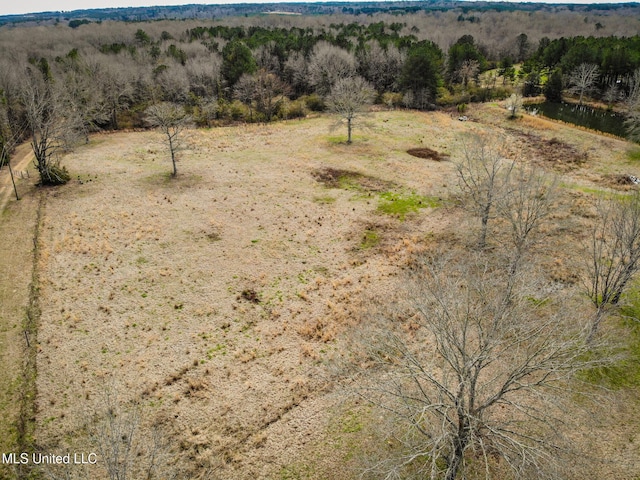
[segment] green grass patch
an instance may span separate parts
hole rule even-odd
[[[374,230],[365,230],[362,241],[361,240],[360,247],[362,249],[368,249],[373,247],[377,245],[380,241],[380,237],[378,233]]]
[[[437,197],[424,196],[413,193],[408,194],[392,192],[384,192],[380,194],[381,201],[377,209],[383,213],[396,216],[403,221],[408,213],[417,213],[420,209],[427,208],[435,208],[442,205],[442,200]]]
[[[604,195],[609,192],[605,190],[571,183],[560,182],[559,187],[564,188],[598,196]]]
[[[575,184],[571,183],[567,183],[561,182],[559,185],[560,187],[592,195],[598,197],[610,197],[614,198],[618,200],[622,200],[629,197],[627,193],[616,192],[612,192],[606,189],[602,189]]]
[[[304,464],[294,464],[285,466],[280,470],[277,478],[280,480],[309,480],[318,478],[318,474],[315,469],[312,465]],[[323,476],[322,478],[327,478]]]
[[[621,344],[612,350],[595,352],[594,355],[604,356],[611,355],[620,357],[618,360],[608,365],[583,371],[580,375],[584,380],[613,389],[619,389],[640,386],[640,290],[635,290],[625,296],[625,305],[621,307],[618,327],[619,333],[618,337],[622,339]]]
[[[329,196],[316,196],[318,197],[314,197],[313,201],[320,204],[331,204],[335,203],[336,199],[335,197]]]
[[[549,298],[540,298],[533,296],[530,295],[525,297],[525,298],[532,306],[536,307],[540,307],[548,305],[552,302]]]
[[[632,162],[639,162],[640,160],[640,148],[633,148],[627,151],[627,159]]]
[[[351,410],[347,410],[341,419],[340,425],[342,433],[355,433],[360,432],[363,428],[363,423],[362,414],[358,412]]]

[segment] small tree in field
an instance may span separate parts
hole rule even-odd
[[[375,93],[371,85],[361,77],[348,77],[337,80],[331,91],[326,103],[330,111],[338,115],[342,119],[346,121],[348,134],[347,141],[349,145],[352,141],[352,131],[354,120],[363,114],[365,107],[371,103]]]
[[[522,95],[513,93],[506,101],[506,107],[510,114],[509,118],[513,119],[517,117],[518,112],[522,109],[523,104]]]
[[[171,157],[173,169],[172,176],[177,176],[176,157],[176,153],[180,145],[180,135],[189,123],[190,119],[182,106],[168,102],[163,102],[147,108],[145,121],[151,126],[158,128],[165,138]]]

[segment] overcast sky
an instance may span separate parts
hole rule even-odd
[[[219,4],[242,3],[276,3],[272,0],[218,0],[214,1],[208,0],[188,0],[184,2],[177,0],[52,0],[0,0],[0,15],[20,14],[50,11],[69,11],[81,9],[106,8],[140,6],[172,5],[189,4]],[[565,0],[561,3],[618,3],[607,1]],[[283,3],[287,1],[294,1],[299,2],[305,0],[275,0],[279,3]],[[551,2],[543,0],[537,0],[546,3],[560,3],[556,0]]]

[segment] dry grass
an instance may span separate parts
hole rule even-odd
[[[332,478],[335,430],[331,416],[337,401],[326,362],[343,355],[342,340],[359,322],[371,298],[392,298],[402,271],[417,252],[441,247],[465,249],[471,242],[474,227],[457,208],[425,209],[401,221],[380,213],[374,184],[407,189],[421,195],[448,198],[456,183],[452,162],[428,162],[405,154],[416,145],[460,159],[465,134],[502,131],[507,138],[522,141],[504,112],[487,106],[474,122],[460,122],[443,113],[379,112],[373,115],[371,128],[350,147],[329,141],[330,119],[320,118],[262,126],[254,125],[189,132],[189,149],[179,154],[178,179],[169,178],[170,163],[154,133],[122,133],[105,136],[64,159],[75,180],[63,187],[49,191],[41,239],[42,319],[39,332],[37,437],[40,445],[62,449],[66,438],[82,438],[83,411],[91,410],[107,385],[115,385],[124,401],[142,404],[145,422],[168,426],[174,457],[188,478],[203,478],[215,471],[220,478]],[[570,191],[560,199],[553,223],[544,231],[540,250],[549,266],[549,277],[562,285],[571,284],[572,263],[579,250],[568,251],[590,221],[585,206],[571,210],[577,193]],[[590,187],[599,160],[615,141],[580,132],[591,151],[588,162],[571,170],[567,181]],[[349,172],[345,182],[317,182],[318,172]],[[552,135],[570,146],[577,142],[571,129],[558,125]],[[362,248],[363,235],[374,230],[378,236],[374,248]],[[282,476],[294,470],[299,477]]]

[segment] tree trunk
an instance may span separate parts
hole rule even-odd
[[[478,248],[483,250],[486,246],[486,240],[488,228],[488,224],[490,212],[490,205],[484,208],[481,220],[481,228],[480,237],[478,243]]]
[[[602,304],[597,307],[596,314],[592,323],[590,332],[586,340],[587,343],[591,343],[595,337],[597,333],[600,323],[604,319],[605,315],[605,310],[607,306],[606,304]]]
[[[347,143],[350,144],[352,143],[352,120],[350,116],[348,119],[347,117],[348,132],[348,136]]]
[[[467,418],[464,418],[459,421],[457,436],[454,441],[455,447],[454,451],[451,454],[445,478],[445,480],[455,480],[457,473],[462,462],[465,450],[468,444],[469,427]]]
[[[117,108],[113,107],[112,106],[111,117],[111,123],[114,130],[118,130],[117,110]]]
[[[172,162],[173,170],[172,176],[174,177],[177,176],[177,170],[175,156],[175,149],[171,136],[169,136],[169,144]]]

